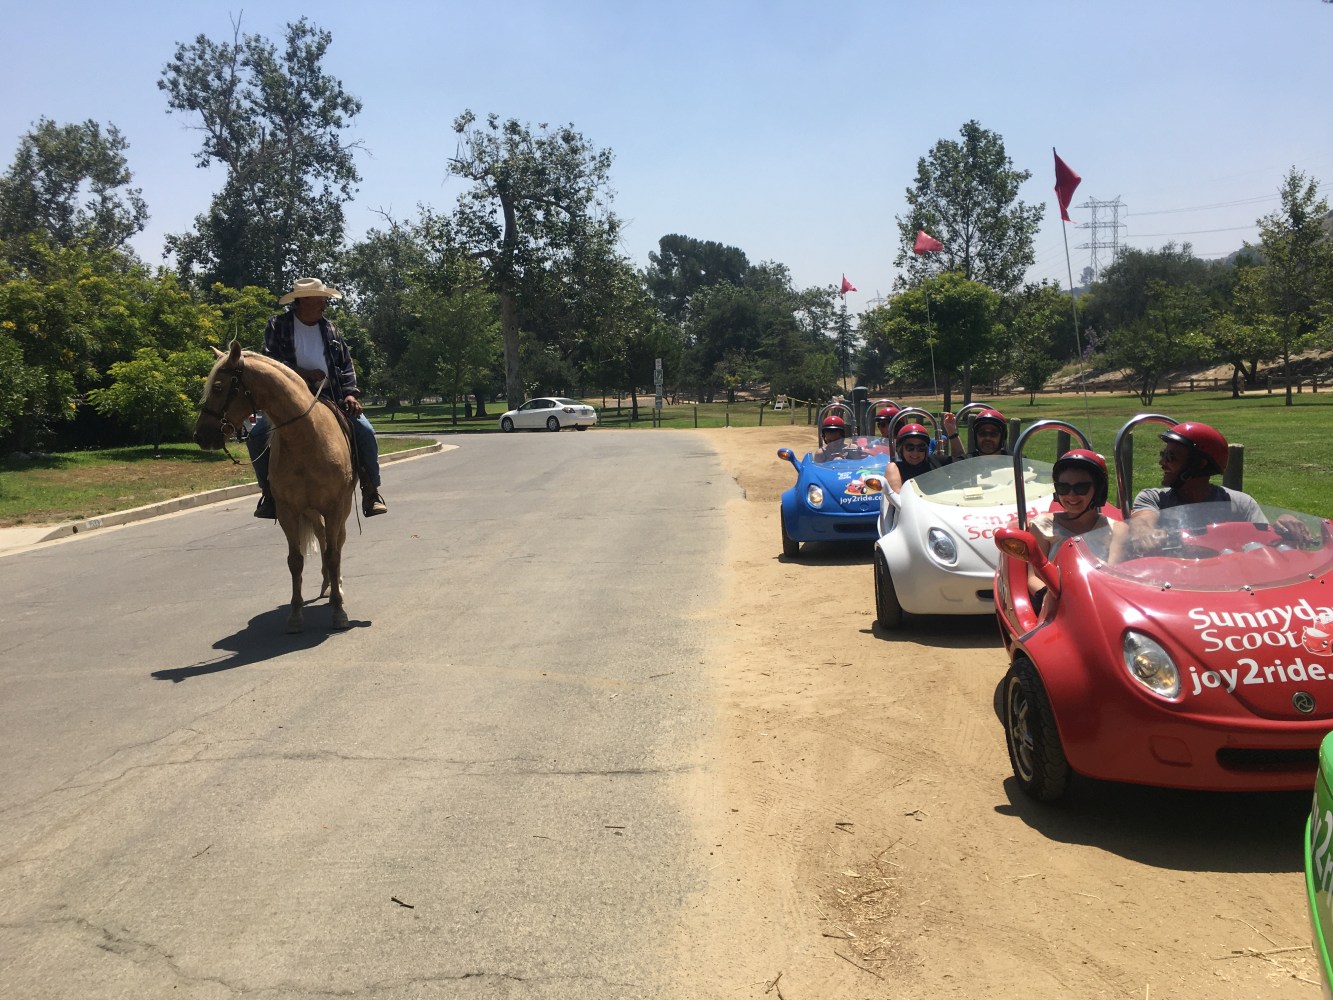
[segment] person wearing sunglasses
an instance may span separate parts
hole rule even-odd
[[[889,461],[886,468],[886,480],[889,489],[895,493],[900,491],[906,482],[944,464],[929,453],[930,433],[921,423],[909,423],[899,429],[895,441],[897,457]]]
[[[874,416],[873,421],[875,436],[864,441],[864,446],[869,454],[884,454],[893,455],[891,430],[893,421],[899,412],[898,406],[884,405],[877,410]]]
[[[1123,523],[1110,520],[1100,512],[1108,498],[1109,480],[1105,457],[1088,449],[1076,449],[1065,453],[1053,465],[1054,488],[1060,510],[1040,514],[1029,523],[1029,529],[1040,551],[1049,558],[1064,540],[1110,527],[1112,545]],[[1035,607],[1039,612],[1045,595],[1046,585],[1035,571],[1029,568],[1029,586]]]
[[[853,441],[848,440],[846,421],[839,415],[828,415],[821,421],[820,432],[821,446],[813,457],[816,462],[821,463],[843,459],[858,459],[865,456],[865,451]]]
[[[957,416],[947,412],[943,415],[944,428],[949,444],[951,460],[990,455],[1008,455],[1006,448],[1008,427],[1005,417],[995,409],[984,409],[972,419],[970,439],[974,447],[971,452],[965,454],[957,428]]]
[[[1165,443],[1157,458],[1162,474],[1162,486],[1142,489],[1135,498],[1130,517],[1128,537],[1111,550],[1111,561],[1149,554],[1163,547],[1166,533],[1158,530],[1158,519],[1161,511],[1188,504],[1208,502],[1223,505],[1217,520],[1269,524],[1269,517],[1249,494],[1210,483],[1210,477],[1224,473],[1227,465],[1229,452],[1227,439],[1213,427],[1199,422],[1179,422],[1158,436]],[[1272,526],[1279,536],[1297,545],[1310,544],[1311,536],[1304,522],[1290,514],[1279,515]]]

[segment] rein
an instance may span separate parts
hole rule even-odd
[[[219,369],[217,374],[229,374],[231,377],[229,387],[217,412],[205,405],[201,405],[201,412],[217,420],[223,433],[223,450],[235,465],[241,464],[230,452],[227,446],[227,432],[229,428],[237,443],[244,443],[250,434],[244,426],[238,427],[232,423],[225,413],[236,395],[243,395],[248,402],[252,413],[258,412],[258,407],[243,377],[243,362],[236,367]],[[280,423],[270,425],[270,432],[291,424],[307,417],[312,411],[328,381],[327,373],[314,391],[310,403],[305,410],[293,417]]]

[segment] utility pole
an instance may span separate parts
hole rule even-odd
[[[1090,222],[1078,225],[1079,229],[1091,229],[1091,238],[1089,242],[1077,245],[1079,249],[1090,249],[1094,282],[1100,278],[1102,266],[1099,250],[1109,250],[1110,254],[1106,261],[1107,265],[1113,262],[1118,254],[1120,243],[1120,232],[1128,227],[1120,221],[1120,211],[1127,208],[1118,195],[1114,200],[1108,201],[1092,199],[1077,207],[1090,209]],[[1109,215],[1109,219],[1101,214],[1104,209]]]

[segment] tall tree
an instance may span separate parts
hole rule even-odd
[[[1029,394],[1029,406],[1034,404],[1036,395],[1061,365],[1060,358],[1074,355],[1073,318],[1069,297],[1058,286],[1043,283],[1039,285],[1028,285],[1003,301],[1001,311],[1005,327],[1008,371]]]
[[[1258,249],[1261,263],[1242,269],[1236,297],[1243,310],[1271,326],[1280,346],[1286,384],[1286,405],[1293,405],[1290,366],[1291,353],[1302,348],[1317,330],[1321,313],[1326,312],[1333,297],[1333,246],[1323,225],[1330,210],[1326,199],[1318,195],[1318,183],[1292,167],[1280,188],[1281,208],[1259,220],[1260,239]]]
[[[961,380],[965,403],[970,400],[970,366],[994,352],[997,312],[1001,297],[986,285],[965,279],[958,273],[945,273],[894,297],[878,333],[901,361],[901,372],[942,384],[945,409],[951,409],[954,383]]]
[[[236,21],[231,42],[216,42],[201,34],[191,43],[180,43],[157,84],[167,95],[170,110],[190,115],[204,138],[195,159],[201,168],[220,163],[225,170],[224,184],[206,212],[196,217],[194,231],[168,237],[167,244],[183,274],[207,288],[216,282],[236,288],[252,284],[276,290],[287,288],[300,273],[330,276],[344,235],[344,207],[359,179],[352,155],[358,144],[345,141],[344,132],[363,105],[321,67],[333,36],[304,19],[287,24],[282,51],[261,35],[243,35]]]
[[[1203,331],[1211,321],[1205,295],[1198,287],[1187,285],[1169,285],[1159,280],[1151,280],[1147,288],[1147,305],[1143,314],[1116,328],[1107,335],[1104,356],[1110,366],[1121,369],[1145,406],[1151,405],[1162,378],[1173,370],[1208,354],[1212,345]]]
[[[139,189],[129,187],[132,177],[124,154],[129,145],[114,125],[102,126],[91,119],[82,123],[61,125],[43,117],[20,140],[13,163],[0,180],[0,240],[8,241],[29,234],[38,234],[56,246],[82,241],[98,247],[124,248],[130,239],[144,228],[149,214]]]
[[[1031,177],[1030,171],[1016,171],[1005,150],[1002,137],[971,120],[961,127],[961,141],[939,139],[927,157],[919,158],[915,185],[905,191],[910,213],[897,219],[901,245],[894,263],[906,272],[896,280],[900,288],[915,285],[931,275],[952,270],[1003,293],[1017,289],[1035,258],[1033,242],[1045,205],[1028,206],[1017,198],[1020,185]],[[916,256],[912,251],[917,231],[923,229],[943,243],[943,251]]]
[[[460,253],[485,267],[485,285],[499,297],[505,361],[505,390],[510,408],[521,404],[524,395],[519,328],[520,304],[559,272],[568,275],[584,244],[612,245],[621,223],[609,209],[611,151],[597,149],[570,125],[553,128],[541,123],[536,130],[514,119],[503,120],[491,113],[483,124],[468,110],[453,121],[460,145],[448,164],[451,173],[474,183],[461,197],[450,220],[451,240]]]
[[[691,296],[701,288],[721,282],[737,286],[744,284],[750,265],[744,251],[715,241],[704,241],[677,234],[670,234],[660,238],[658,251],[649,253],[650,264],[646,274],[647,285],[664,317],[671,322],[682,322]]]

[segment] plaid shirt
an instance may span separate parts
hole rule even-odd
[[[333,325],[321,317],[318,324],[322,336],[326,363],[325,370],[330,375],[322,393],[340,403],[346,395],[360,396],[350,350]],[[294,332],[294,313],[289,311],[270,317],[265,330],[263,353],[293,368],[297,368]]]

